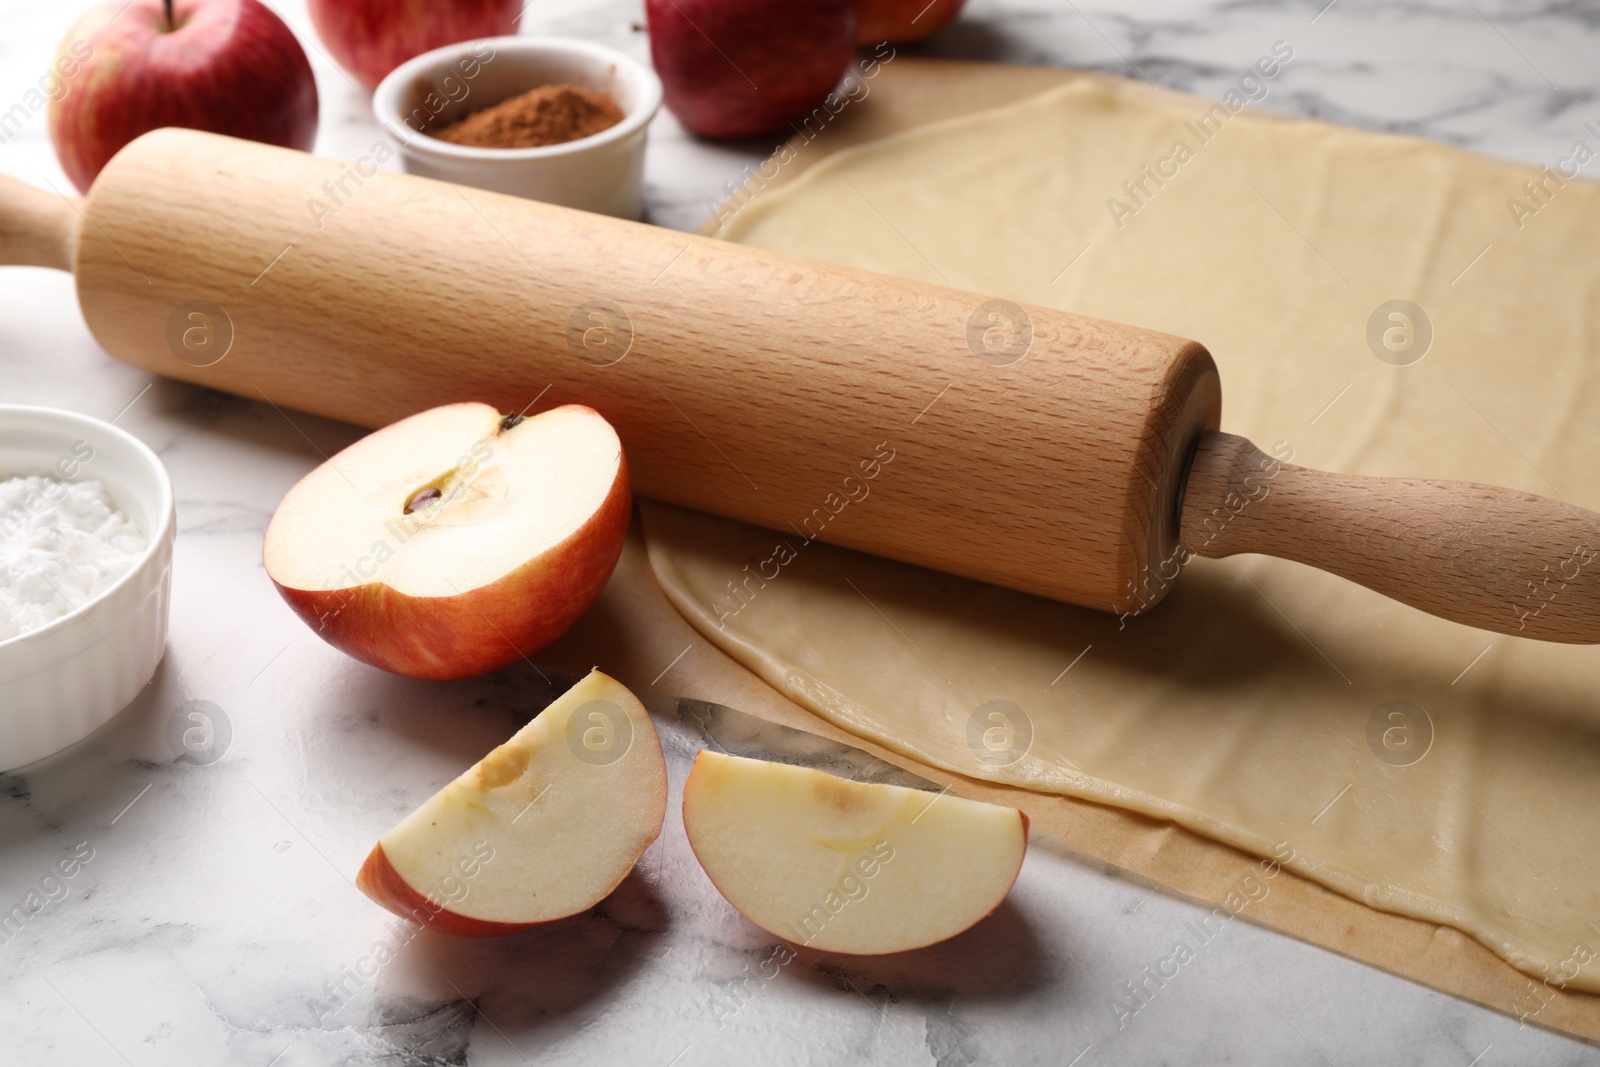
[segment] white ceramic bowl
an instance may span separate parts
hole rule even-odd
[[[662,86],[654,72],[614,49],[576,39],[509,36],[464,42],[427,52],[404,63],[385,77],[374,92],[373,105],[378,122],[400,143],[403,167],[413,174],[635,220],[642,214],[642,184],[647,128],[662,103]],[[458,145],[432,137],[427,133],[472,112],[546,84],[572,84],[611,96],[625,113],[621,123],[590,137],[542,148],[500,149]]]
[[[87,736],[129,703],[147,683],[164,654],[176,515],[171,485],[162,463],[146,445],[113,425],[76,413],[32,406],[0,405],[0,479],[44,473],[62,480],[99,479],[118,509],[136,518],[149,541],[137,563],[109,589],[46,626],[0,642],[0,770],[10,770],[44,758]]]

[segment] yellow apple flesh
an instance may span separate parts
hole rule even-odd
[[[813,769],[701,751],[683,790],[683,818],[690,845],[716,888],[743,915],[775,936],[817,949],[854,954],[878,954],[921,948],[963,932],[998,907],[1015,881],[1026,850],[1027,818],[1016,809],[890,785],[851,782]]]
[[[424,803],[378,841],[357,875],[357,887],[390,912],[442,932],[473,937],[512,933],[584,911],[611,894],[662,830],[667,804],[666,768],[660,741],[645,709],[625,686],[594,670],[507,741]]]

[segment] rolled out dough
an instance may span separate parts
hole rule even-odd
[[[642,508],[652,564],[668,596],[701,632],[793,699],[847,730],[959,774],[1100,801],[1165,818],[1286,865],[1371,906],[1459,927],[1528,973],[1577,989],[1600,992],[1600,651],[1496,636],[1432,618],[1315,570],[1259,556],[1191,563],[1160,607],[1123,620],[723,520],[649,504]],[[938,124],[840,153],[741,209],[722,231],[725,238],[1156,328],[1207,342],[1223,371],[1225,427],[1306,465],[1360,473],[1466,479],[1505,484],[1600,509],[1600,256],[1600,187],[1429,143],[1240,112],[1195,134],[1202,103],[1074,83],[1016,105]],[[979,360],[921,417],[939,418],[992,388]],[[1413,312],[1410,351],[1383,347],[1394,299],[1423,308],[1431,341]]]

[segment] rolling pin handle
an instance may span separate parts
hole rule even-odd
[[[75,250],[82,217],[77,201],[58,193],[38,188],[0,174],[0,264],[47,267],[69,272],[73,270]]]
[[[1180,543],[1194,555],[1215,558],[1241,553],[1259,553],[1300,562],[1336,574],[1436,616],[1494,632],[1565,643],[1600,643],[1600,515],[1567,503],[1516,490],[1473,483],[1344,475],[1301,468],[1269,456],[1240,436],[1206,433],[1190,464],[1180,520]]]

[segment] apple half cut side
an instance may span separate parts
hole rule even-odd
[[[667,806],[666,766],[659,738],[643,706],[625,686],[594,670],[508,740],[430,798],[379,840],[357,874],[356,886],[392,913],[446,934],[492,936],[514,933],[585,911],[611,894],[662,830]]]
[[[504,416],[486,403],[456,403],[423,411],[370,434],[317,467],[287,493],[270,522],[262,549],[266,571],[287,603],[330,644],[365,662],[415,679],[450,680],[487,674],[543,647],[565,632],[599,597],[622,551],[632,505],[628,469],[616,431],[591,408],[567,404],[528,418]]]
[[[700,751],[683,792],[683,818],[690,845],[711,881],[733,907],[770,934],[812,948],[851,954],[882,954],[926,947],[966,930],[1000,906],[1017,878],[1026,850],[1028,819],[1016,809],[892,785],[857,783],[813,769]]]

